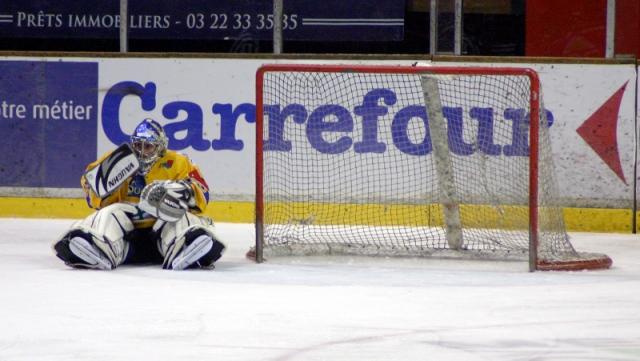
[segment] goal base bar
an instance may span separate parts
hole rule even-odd
[[[537,270],[548,271],[572,271],[589,270],[606,269],[610,268],[613,262],[611,258],[604,254],[592,253],[578,253],[579,258],[566,260],[538,260],[536,267]]]
[[[350,256],[427,258],[476,260],[521,261],[528,261],[528,250],[476,250],[466,249],[460,250],[427,248],[407,246],[387,247],[381,247],[369,245],[349,244],[295,244],[273,245],[263,248],[263,258],[294,256]],[[568,254],[561,258],[556,256],[553,260],[546,259],[538,260],[535,270],[546,271],[572,271],[606,269],[611,268],[612,260],[607,255],[595,253],[578,253]],[[246,255],[247,259],[256,260],[255,248],[251,248]]]

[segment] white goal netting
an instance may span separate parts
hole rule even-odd
[[[530,138],[532,105],[540,103],[531,97],[540,93],[529,71],[518,72],[489,69],[460,73],[452,69],[424,68],[424,72],[410,67],[405,74],[398,68],[323,68],[303,67],[286,69],[263,70],[258,92],[262,114],[258,114],[259,140],[258,178],[259,230],[257,251],[269,255],[294,254],[348,254],[461,257],[507,259],[528,259],[530,249],[536,250],[534,267],[555,269],[600,268],[609,260],[603,255],[580,254],[574,250],[566,233],[556,185],[546,117],[541,107],[537,109],[538,136]],[[538,164],[532,176],[531,162]]]

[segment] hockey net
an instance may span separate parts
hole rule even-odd
[[[541,105],[540,84],[534,71],[520,68],[323,66],[303,65],[268,65],[257,72],[256,213],[256,259],[259,263],[266,257],[283,255],[336,254],[349,255],[471,258],[507,260],[528,260],[530,269],[563,270],[608,268],[612,262],[606,255],[577,252],[570,243],[559,204],[546,115]]]

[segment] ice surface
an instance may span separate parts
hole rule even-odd
[[[165,271],[156,266],[125,266],[113,271],[72,270],[63,265],[53,254],[50,243],[70,225],[73,220],[19,219],[0,219],[0,360],[110,360],[293,360],[467,360],[640,360],[640,237],[636,235],[572,233],[572,242],[578,250],[606,253],[614,259],[614,268],[604,271],[527,273],[527,264],[512,262],[452,261],[427,259],[333,258],[278,258],[259,265],[243,258],[253,240],[253,225],[218,224],[219,233],[229,248],[214,271]]]

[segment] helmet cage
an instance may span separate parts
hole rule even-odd
[[[167,143],[167,139],[161,126],[156,122],[150,119],[146,119],[136,127],[136,128],[130,139],[132,148],[141,164],[141,169],[142,173],[147,173],[149,170],[158,159],[163,156],[166,151]]]

